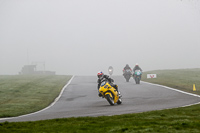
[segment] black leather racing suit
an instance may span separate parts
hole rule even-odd
[[[139,66],[135,66],[133,69],[133,72],[135,72],[135,70],[139,70],[142,71],[142,70]]]
[[[115,88],[117,91],[118,93],[118,88],[116,84],[112,83],[115,81],[108,76],[109,75],[104,75],[102,79],[98,79],[97,83],[98,83],[97,89],[99,90],[101,84],[104,79],[105,79],[109,82],[111,86]]]

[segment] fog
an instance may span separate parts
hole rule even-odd
[[[123,67],[128,64],[133,68],[135,63],[139,63],[140,67],[145,71],[161,69],[200,68],[200,1],[198,0],[0,0],[0,75],[14,75],[19,73],[24,65],[29,65],[35,62],[38,64],[38,69],[42,69],[42,62],[45,63],[45,70],[56,71],[56,74],[63,75],[96,75],[100,70],[106,73],[109,66],[113,66],[115,75],[121,75]]]

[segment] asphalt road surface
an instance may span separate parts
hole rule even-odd
[[[51,106],[38,112],[22,116],[10,118],[4,118],[0,119],[0,122],[9,121],[9,122],[24,121],[33,121],[49,119],[60,118],[74,117],[93,116],[104,116],[118,115],[122,114],[143,112],[155,110],[160,110],[164,109],[180,107],[193,104],[200,102],[200,97],[180,92],[164,87],[142,82],[139,85],[135,83],[133,79],[130,79],[130,82],[126,82],[122,76],[115,76],[111,77],[115,80],[115,83],[119,85],[119,90],[122,95],[122,104],[118,105],[110,106],[108,102],[103,98],[98,97],[97,88],[97,76],[75,76],[67,86],[63,89],[63,93],[55,103]]]

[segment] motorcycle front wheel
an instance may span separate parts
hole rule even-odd
[[[110,96],[108,93],[106,96],[106,98],[110,105],[114,105],[114,99],[111,97]]]
[[[130,77],[128,76],[124,77],[126,78],[126,82],[129,82]]]
[[[136,76],[135,80],[136,84],[139,84],[139,80]]]
[[[122,99],[120,97],[119,100],[117,102],[118,105],[122,103]]]

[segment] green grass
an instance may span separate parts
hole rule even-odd
[[[147,82],[156,83],[154,84],[159,84],[174,88],[184,91],[200,95],[200,69],[198,68],[194,69],[183,69],[175,70],[177,69],[171,70],[161,70],[145,72],[142,77],[142,80]],[[147,79],[147,74],[157,74],[157,78],[151,79]],[[193,91],[193,84],[195,84],[196,91]]]
[[[72,76],[68,76],[46,75],[47,76],[41,75],[17,75],[13,76],[0,76],[0,117],[11,117],[25,114],[38,111],[48,106],[59,94],[61,90],[67,82],[71,77]]]
[[[158,111],[153,111],[141,113],[129,114],[112,116],[90,117],[69,118],[48,120],[31,122],[8,122],[0,123],[0,132],[11,133],[15,132],[24,133],[70,133],[86,133],[90,132],[95,133],[101,132],[110,133],[154,133],[162,132],[171,133],[200,133],[200,105],[192,105],[194,106],[171,109],[169,109]],[[191,84],[195,83],[197,88],[197,92],[193,92],[198,94],[199,92],[198,86],[199,86],[197,81],[200,81],[200,78],[198,74],[200,74],[200,69],[187,69],[183,70],[162,70],[150,72],[145,72],[142,79],[148,82],[159,83],[172,87],[176,88],[181,88],[182,90],[191,91],[192,87]],[[157,74],[158,79],[145,79],[145,75],[148,73],[153,73]]]
[[[10,133],[14,132],[25,133],[52,133],[50,132],[64,133],[68,132],[73,133],[82,133],[82,132],[86,133],[90,132],[95,133],[99,132],[112,133],[120,133],[124,132],[127,133],[131,133],[135,132],[138,133],[142,133],[146,132],[147,133],[151,132],[154,133],[158,132],[181,133],[189,133],[193,132],[200,133],[200,116],[199,105],[194,105],[196,106],[173,109],[164,110],[160,111],[154,111],[142,113],[111,116],[91,117],[68,118],[62,119],[57,119],[41,121],[31,122],[11,122],[13,123],[8,122],[0,123],[0,132]]]

